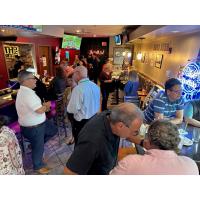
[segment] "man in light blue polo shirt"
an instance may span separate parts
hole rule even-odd
[[[169,119],[172,123],[177,124],[181,124],[183,120],[183,116],[184,102],[182,95],[181,97],[182,93],[181,82],[177,79],[173,78],[166,80],[165,87],[165,91],[160,91],[155,98],[151,101],[146,109],[145,108],[144,114],[145,122],[148,124],[157,119]]]
[[[87,122],[96,114],[100,111],[100,88],[94,82],[90,81],[87,77],[88,71],[87,73],[87,68],[83,66],[79,66],[75,68],[73,76],[74,80],[79,84],[72,90],[72,94],[69,102],[67,108],[68,113],[72,113],[74,118],[74,122],[72,124],[72,129],[73,129],[72,133],[74,137],[75,141],[75,146],[77,143],[78,135],[80,131]]]

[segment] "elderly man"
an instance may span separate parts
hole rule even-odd
[[[73,134],[75,141],[75,146],[77,143],[78,135],[83,126],[85,125],[87,121],[93,117],[100,109],[100,88],[94,83],[87,78],[87,70],[88,69],[83,66],[79,66],[74,69],[73,79],[79,84],[72,90],[72,94],[69,102],[67,108],[68,113],[72,113],[74,118],[74,123],[72,123]]]
[[[22,70],[18,75],[18,79],[21,86],[17,94],[16,103],[16,108],[18,116],[18,120],[21,127],[21,131],[24,137],[28,139],[30,141],[32,149],[32,155],[33,167],[38,173],[43,174],[47,174],[50,170],[44,166],[46,165],[43,162],[44,142],[46,123],[46,117],[45,112],[49,110],[50,108],[50,102],[43,103],[43,106],[39,97],[37,96],[33,90],[36,86],[36,80],[32,73],[24,70]]]
[[[65,174],[92,174],[101,175],[108,174],[111,169],[116,165],[117,160],[120,137],[125,138],[131,138],[133,142],[134,139],[138,140],[136,135],[138,135],[138,131],[142,123],[143,119],[143,115],[140,109],[131,103],[122,103],[113,108],[112,111],[105,111],[97,115],[90,120],[79,133],[78,141],[74,151],[68,161],[64,170]]]
[[[183,156],[178,156],[176,153],[180,140],[177,126],[168,121],[164,120],[157,120],[152,123],[148,130],[145,146],[147,150],[144,155],[129,155],[122,159],[114,169],[109,173],[112,175],[198,175],[199,173],[198,168],[195,162],[191,158]]]
[[[183,120],[183,115],[184,101],[182,96],[182,92],[181,83],[178,79],[172,78],[168,80],[167,80],[165,84],[165,91],[160,91],[156,97],[150,102],[148,106],[145,110],[144,113],[145,121],[148,125],[149,124],[153,121],[159,119],[169,119],[172,123],[177,124],[181,124]]]
[[[200,99],[198,100],[194,100],[189,102],[185,105],[184,112],[184,116],[185,122],[193,126],[200,128]]]

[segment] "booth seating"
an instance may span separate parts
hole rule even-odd
[[[140,107],[140,98],[136,96],[124,96],[124,102],[128,102],[133,103],[139,107]]]

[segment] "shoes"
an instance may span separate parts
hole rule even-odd
[[[50,171],[50,169],[46,167],[42,167],[44,168],[40,168],[39,170],[34,170],[39,174],[44,175],[49,173]]]

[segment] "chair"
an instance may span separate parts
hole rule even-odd
[[[133,103],[139,107],[140,107],[140,98],[136,96],[124,96],[124,102],[128,102]]]
[[[64,110],[65,112],[65,107],[63,101],[63,94],[59,94],[57,99],[56,102],[56,121],[58,128],[59,143],[61,144],[61,137],[62,129],[64,129],[65,137],[67,137],[66,124],[65,119],[65,115]]]

